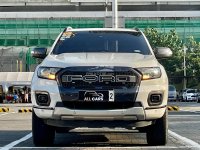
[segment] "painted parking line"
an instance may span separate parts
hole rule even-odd
[[[182,122],[178,121],[177,122],[175,121],[171,122],[168,123],[170,124],[192,124],[190,123],[195,124],[200,124],[200,121],[180,121]]]
[[[181,111],[194,113],[196,114],[200,114],[200,111],[188,110],[183,110]]]
[[[8,113],[0,114],[0,117],[3,116],[15,113],[17,112],[10,112]]]
[[[168,133],[175,138],[178,139],[183,142],[188,146],[192,146],[192,147],[200,149],[200,145],[194,141],[192,141],[192,140],[182,136],[170,130],[169,129]]]
[[[182,142],[186,145],[184,146],[177,146],[179,147],[171,146],[156,146],[134,147],[95,147],[96,150],[101,149],[125,149],[139,149],[137,148],[146,149],[183,149],[187,148],[196,149],[200,149],[200,145],[196,142],[192,140],[182,136],[170,130],[168,130],[169,135]],[[62,148],[69,149],[74,149],[71,147],[13,147],[31,138],[32,137],[32,133],[30,133],[25,136],[17,140],[12,142],[5,146],[0,148],[0,150],[8,150],[13,148],[22,149],[50,149],[48,148],[55,149],[64,149]],[[83,148],[83,149],[86,147],[79,147],[79,150]],[[8,114],[3,114],[5,115],[9,114],[7,113]],[[92,148],[93,149],[95,148],[94,147]],[[89,149],[91,149],[90,148],[86,148]],[[15,113],[14,111],[13,113]]]
[[[15,146],[16,145],[29,139],[32,137],[32,133],[29,133],[29,134],[25,136],[20,139],[13,142],[1,148],[0,150],[9,150]]]
[[[154,146],[132,147],[95,147],[95,149],[125,149],[123,148],[128,149],[156,149],[154,148],[159,149],[183,149],[187,148],[196,149],[200,149],[200,145],[192,140],[182,136],[170,130],[169,131],[169,135],[179,140],[185,144],[185,146],[181,146],[177,147],[173,146],[160,146],[152,147]],[[32,137],[32,133],[29,133],[29,134],[25,136],[20,139],[13,142],[5,146],[0,148],[0,150],[9,150],[13,148],[22,149],[64,149],[62,148],[67,149],[73,150],[73,148],[71,147],[13,147],[31,138]],[[94,149],[94,147],[89,147],[86,149]],[[79,149],[85,148],[87,147],[79,147]]]
[[[199,114],[196,114],[192,115],[169,115],[169,118],[174,118],[181,117],[179,118],[190,117],[200,117],[200,115]]]

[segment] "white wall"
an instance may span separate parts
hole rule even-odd
[[[100,4],[104,5],[106,1],[106,0],[0,0],[0,6],[33,6],[40,5],[38,6],[45,5],[76,5],[80,3],[82,4],[80,5],[93,5]],[[131,5],[138,4],[151,4],[156,2],[158,4],[189,4],[187,5],[196,4],[200,4],[200,0],[118,0],[119,4],[122,5],[133,4]],[[113,1],[111,0],[107,0],[107,2],[110,3]]]
[[[0,15],[0,19],[15,18],[72,18],[88,18],[92,17],[93,18],[97,18],[99,17],[104,18],[106,15],[106,13],[102,11],[85,11],[81,12],[79,11],[73,12],[68,11],[64,12],[22,12],[1,12]],[[128,17],[154,17],[152,18],[161,17],[200,17],[200,11],[119,11],[119,16]],[[108,16],[112,16],[112,12],[107,12]]]
[[[25,82],[30,81],[32,80],[33,72],[0,72],[0,82],[16,82],[21,81]]]

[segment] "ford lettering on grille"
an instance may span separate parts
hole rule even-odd
[[[92,82],[136,82],[136,78],[135,76],[125,75],[115,75],[117,76],[111,75],[63,75],[62,78],[62,82],[73,82],[77,81]]]

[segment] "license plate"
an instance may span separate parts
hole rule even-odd
[[[87,91],[79,91],[79,99],[84,101],[93,102],[106,102],[111,101],[109,102],[114,102],[114,92],[113,90],[107,91],[93,91],[89,90]]]

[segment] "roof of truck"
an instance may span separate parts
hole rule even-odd
[[[128,32],[140,32],[140,30],[136,28],[131,29],[119,28],[78,28],[78,29],[70,27],[68,27],[64,29],[66,30],[64,31],[118,31],[125,32],[123,31]]]

